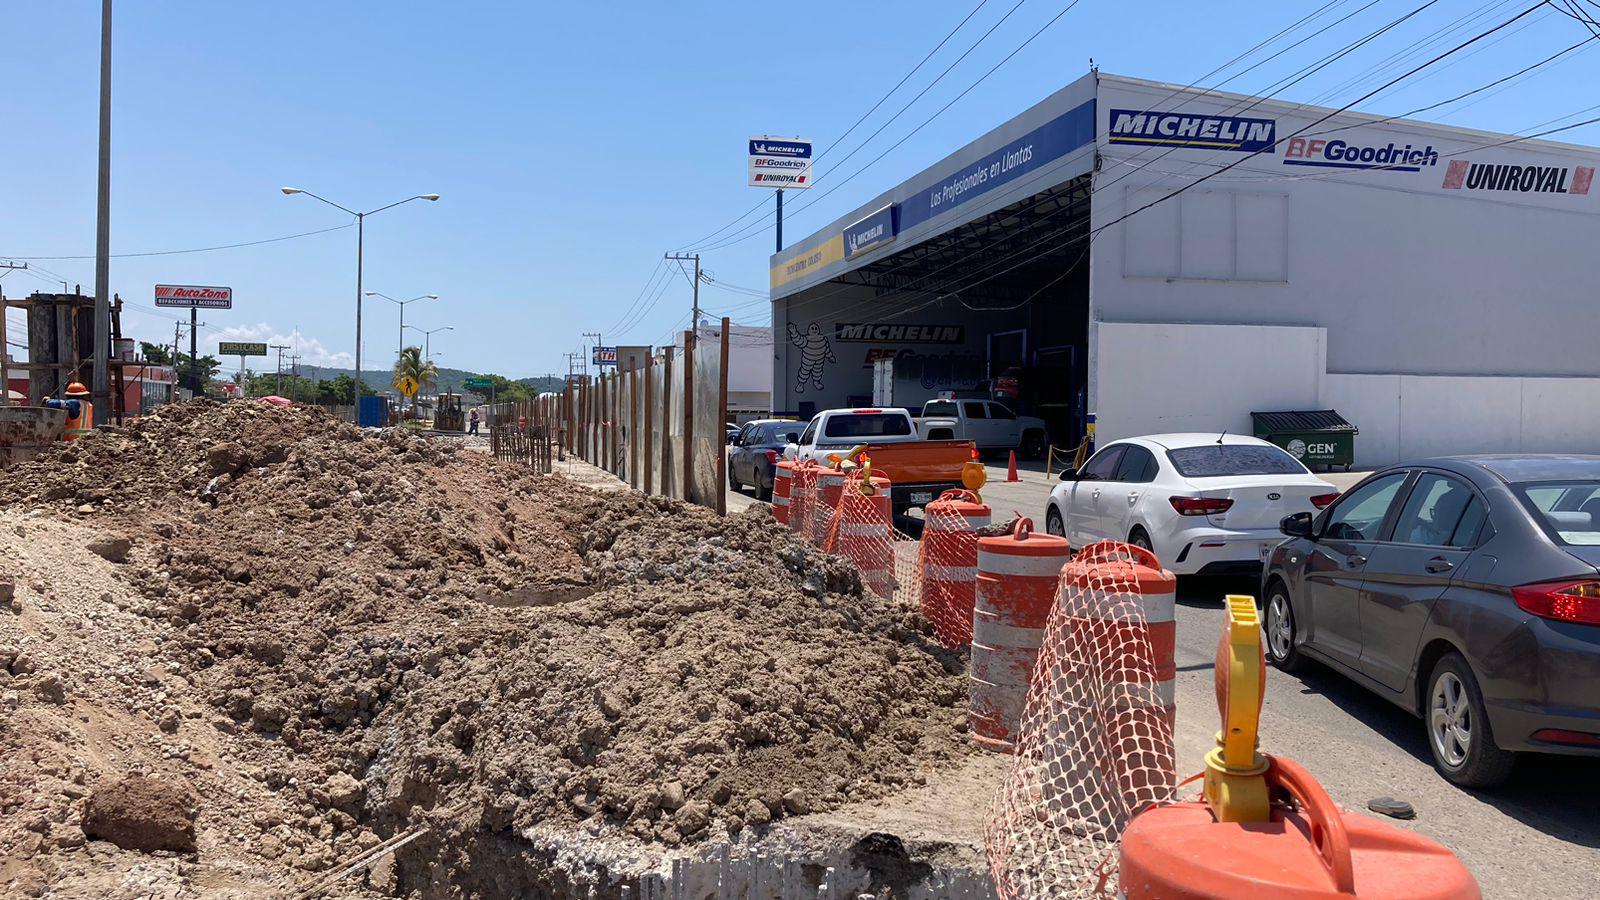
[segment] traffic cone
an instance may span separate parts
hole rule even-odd
[[[1009,455],[1007,479],[1007,483],[1015,483],[1020,481],[1017,468],[1016,454],[1013,449]]]

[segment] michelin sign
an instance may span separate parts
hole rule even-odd
[[[748,140],[748,186],[785,190],[802,190],[811,188],[813,144],[810,140],[779,138],[753,137]]]
[[[1130,144],[1248,152],[1273,152],[1276,120],[1270,119],[1112,108],[1107,141],[1114,144]]]

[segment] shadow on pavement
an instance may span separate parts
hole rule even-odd
[[[1491,791],[1453,787],[1438,776],[1449,789],[1462,791],[1537,830],[1557,839],[1589,848],[1600,848],[1600,759],[1538,754],[1523,754],[1511,779],[1504,785]],[[1321,664],[1309,661],[1304,669],[1291,676],[1276,670],[1273,675],[1299,681],[1304,693],[1320,695],[1430,768],[1432,759],[1421,720]]]

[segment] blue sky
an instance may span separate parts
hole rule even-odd
[[[368,220],[365,286],[402,298],[434,292],[442,298],[409,306],[406,319],[426,328],[453,326],[431,342],[441,365],[522,376],[562,371],[584,332],[604,331],[607,343],[658,343],[687,320],[688,282],[680,275],[624,334],[615,331],[665,252],[693,242],[771,196],[745,186],[744,138],[762,133],[810,136],[825,150],[978,4],[976,0],[778,5],[731,3],[300,2],[121,2],[115,20],[112,252],[183,249],[266,239],[345,224],[343,213],[277,189],[291,184],[365,210],[417,193],[439,192],[439,203],[409,203]],[[1106,72],[1190,83],[1325,3],[1167,2],[1080,1],[1048,30],[909,141],[785,224],[792,243],[1088,71],[1090,57]],[[90,255],[93,249],[99,3],[90,0],[10,5],[0,79],[5,88],[0,127],[0,258]],[[156,282],[232,285],[236,309],[203,315],[202,344],[233,338],[297,343],[306,361],[348,365],[353,348],[355,228],[227,251],[113,259],[112,286],[130,303],[123,330],[142,339],[171,341],[174,321],[150,307]],[[830,154],[841,159],[1006,14],[1010,16],[919,101],[839,169],[820,166],[818,194],[900,140],[1063,9],[1067,0],[990,0],[908,84]],[[1448,66],[1361,105],[1370,112],[1397,114],[1474,88],[1542,59],[1588,35],[1577,21],[1545,8],[1450,61]],[[1361,95],[1386,58],[1427,38],[1446,48],[1531,6],[1528,2],[1444,0],[1280,96],[1338,106]],[[1591,105],[1600,76],[1599,40],[1507,85],[1424,115],[1425,119],[1512,133]],[[1424,0],[1336,0],[1318,24],[1363,9],[1347,22],[1231,81],[1226,89],[1252,93],[1421,5]],[[705,266],[721,284],[764,290],[773,234],[765,232],[705,256]],[[93,287],[93,259],[40,259],[0,281],[8,297],[48,288],[59,278]],[[365,366],[386,369],[398,344],[396,307],[368,299]],[[767,305],[733,289],[707,288],[703,305],[752,324],[766,321]],[[1574,143],[1600,143],[1600,126],[1557,135]],[[1263,58],[1260,53],[1200,83],[1210,85]]]

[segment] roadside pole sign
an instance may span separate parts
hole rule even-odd
[[[748,142],[748,186],[781,190],[803,190],[812,187],[813,141],[795,138],[774,138],[762,136],[750,138]]]
[[[245,342],[223,341],[219,343],[219,355],[228,356],[233,355],[242,356],[266,356],[268,348],[265,342]]]
[[[406,397],[414,397],[419,390],[420,386],[417,380],[408,375],[402,377],[395,383],[395,387]]]
[[[618,361],[617,347],[604,347],[596,346],[593,352],[593,364],[600,366],[616,366]]]
[[[230,287],[175,285],[157,284],[155,288],[155,306],[166,307],[200,309],[232,309],[232,291]]]
[[[493,380],[489,378],[475,377],[465,379],[463,383],[465,388],[472,390],[487,390],[492,388],[494,384]]]

